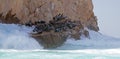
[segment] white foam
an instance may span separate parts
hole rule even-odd
[[[116,55],[120,55],[120,49],[100,49],[102,50],[98,49],[92,49],[78,50],[44,50],[40,49],[32,50],[20,50],[6,49],[1,49],[0,52],[13,52],[11,53],[16,52],[43,52],[56,53],[63,53],[76,54],[93,54],[106,55],[107,54],[108,55],[112,55],[112,56]]]
[[[83,51],[86,52],[84,51],[90,52],[88,51],[92,52],[90,51],[94,52],[96,51],[97,53],[98,49],[100,52],[100,50],[105,52],[106,51],[114,51],[116,53],[118,52],[119,54],[118,50],[120,50],[120,39],[113,38],[108,36],[103,35],[100,33],[89,30],[90,34],[90,40],[89,38],[85,38],[83,35],[81,38],[81,40],[75,40],[72,38],[67,39],[67,40],[62,46],[57,48],[56,50],[62,51],[63,50],[67,51],[71,52],[69,51],[75,51],[73,52],[78,51],[75,53]],[[43,47],[39,45],[37,41],[29,36],[28,33],[30,33],[32,29],[32,28],[27,27],[23,26],[20,26],[12,24],[6,25],[8,24],[0,24],[0,49],[16,49],[21,50],[28,49],[26,50],[31,49],[43,49]],[[40,50],[39,50],[37,51],[42,51]],[[111,50],[108,49],[113,49]],[[45,51],[44,49],[43,51]]]
[[[20,26],[12,24],[6,25],[8,24],[0,24],[0,49],[41,49],[44,47],[41,47],[35,39],[31,38],[28,34],[32,29],[24,26]]]
[[[90,40],[89,38],[81,37],[81,39],[80,40],[76,40],[71,38],[68,39],[63,46],[56,48],[59,49],[68,50],[68,49],[72,50],[77,49],[75,50],[84,49],[119,49],[120,47],[120,39],[115,38],[103,35],[100,33],[89,30],[90,36]]]

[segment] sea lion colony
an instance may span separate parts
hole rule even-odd
[[[71,29],[77,26],[77,22],[73,21],[71,21],[68,17],[63,15],[64,14],[59,14],[53,17],[53,20],[52,20],[47,23],[45,21],[41,20],[42,21],[37,21],[33,23],[30,21],[24,25],[29,26],[35,26],[35,29],[34,27],[33,32],[40,33],[44,32],[48,32],[52,30],[55,32],[68,31],[66,30]]]

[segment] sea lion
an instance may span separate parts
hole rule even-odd
[[[30,27],[34,24],[30,21],[27,21],[29,22],[25,23],[25,26],[28,26]]]
[[[54,22],[55,21],[58,21],[68,18],[62,14],[59,14],[53,17]]]
[[[44,30],[44,25],[42,24],[40,25],[36,25],[34,29],[33,28],[33,32],[42,33]]]

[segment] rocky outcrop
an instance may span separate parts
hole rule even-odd
[[[17,16],[19,20],[20,19],[22,23],[27,22],[28,22],[28,20],[36,21],[37,20],[43,20],[48,21],[53,19],[51,18],[58,14],[61,13],[62,13],[67,16],[72,20],[80,20],[84,26],[86,26],[90,24],[87,22],[92,20],[92,18],[94,19],[93,7],[92,0],[34,0],[36,1],[32,0],[0,0],[0,13],[3,13],[3,15],[7,15],[5,14],[10,11],[11,10],[12,10],[12,14],[16,14],[16,18]],[[92,23],[94,22],[89,22]],[[96,27],[96,24],[95,25]]]
[[[80,34],[81,36],[82,32],[81,33],[78,31],[83,30],[84,30],[83,26],[82,26],[81,22],[77,21],[72,21],[68,18],[62,14],[60,14],[56,15],[54,18],[53,16],[53,20],[50,20],[49,23],[47,23],[44,21],[39,21],[32,24],[33,23],[27,23],[28,26],[33,25],[31,26],[35,26],[34,30],[32,31],[37,33],[33,34],[32,33],[32,37],[37,38],[35,39],[45,47],[43,48],[55,48],[62,45],[66,40],[68,36],[72,36],[70,37],[77,39],[75,40],[80,39]],[[86,36],[87,38],[88,33],[84,35]]]
[[[48,24],[47,25],[49,24],[51,20],[53,20],[54,17],[59,14],[62,14],[68,17],[66,18],[69,18],[69,21],[77,23],[78,26],[76,26],[73,28],[69,29],[66,31],[54,32],[54,30],[48,31],[46,33],[45,29],[42,29],[43,32],[41,34],[40,32],[35,34],[30,35],[35,38],[36,38],[36,40],[46,48],[54,47],[52,48],[62,45],[65,41],[66,39],[69,35],[74,38],[79,39],[80,39],[80,35],[84,34],[87,37],[89,37],[89,32],[83,28],[87,28],[91,30],[98,31],[99,29],[97,23],[97,19],[95,15],[94,16],[92,0],[0,0],[0,10],[1,16],[0,14],[0,19],[2,23],[19,23],[24,24],[28,23],[27,25],[31,25],[29,23],[34,23],[37,21],[44,21]],[[11,21],[9,21],[5,19],[13,20]],[[8,14],[10,14],[9,18],[8,15]],[[39,25],[38,28],[41,28]],[[61,26],[60,24],[58,27]],[[18,19],[17,21],[15,20]],[[35,24],[33,25],[36,26]],[[64,23],[63,21],[62,23]],[[54,27],[55,29],[55,26]]]
[[[32,38],[33,36],[40,44],[44,46],[45,50],[47,48],[51,49],[49,48],[55,48],[59,46],[63,45],[66,40],[68,36],[67,32],[61,32],[57,33],[52,31],[50,32],[44,32],[44,34],[32,34]]]

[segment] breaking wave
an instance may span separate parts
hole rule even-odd
[[[28,28],[24,26],[21,26],[12,24],[6,25],[8,24],[0,24],[0,49],[16,49],[20,50],[21,48],[21,50],[28,49],[42,49],[43,47],[39,45],[39,43],[28,35],[28,34],[31,30],[33,28]]]

